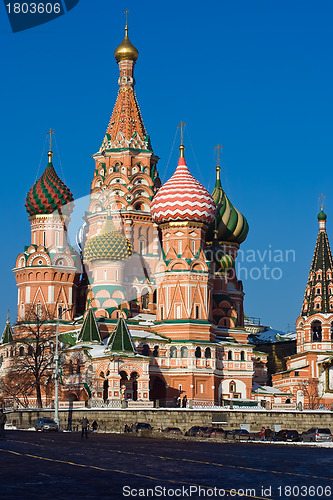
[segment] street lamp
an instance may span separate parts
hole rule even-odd
[[[59,429],[60,427],[59,410],[59,351],[58,347],[59,325],[59,321],[62,317],[64,313],[71,310],[71,308],[66,308],[68,309],[63,309],[60,314],[59,316],[59,313],[57,317],[56,328],[56,341],[54,361],[55,363],[55,403],[54,420],[57,424]]]

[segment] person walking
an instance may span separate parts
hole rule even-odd
[[[265,427],[263,426],[260,431],[260,436],[262,441],[265,441]]]
[[[87,429],[88,431],[89,422],[88,418],[84,415],[83,419],[81,421],[82,432],[81,433],[81,437],[82,439],[85,433],[86,440],[88,438]]]
[[[92,429],[94,432],[97,431],[98,425],[97,421],[95,419],[92,424]]]
[[[185,394],[182,401],[182,407],[185,408],[187,407],[187,397]]]
[[[0,439],[4,440],[5,438],[5,425],[7,418],[6,414],[3,411],[3,409],[0,409]]]

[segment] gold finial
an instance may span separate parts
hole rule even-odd
[[[10,321],[9,320],[9,310],[8,308],[7,319],[7,323],[8,325]]]
[[[218,144],[214,149],[214,150],[217,149],[217,165],[216,169],[217,175],[217,180],[220,180],[220,173],[221,169],[220,164],[219,150],[224,147],[223,146]]]
[[[186,123],[182,122],[176,127],[179,128],[180,126],[181,130],[181,143],[179,147],[180,153],[180,157],[184,157],[184,153],[185,147],[183,143],[183,128]]]
[[[128,29],[127,22],[127,16],[130,11],[127,9],[126,10],[124,13],[126,17],[126,20],[125,29]]]
[[[107,207],[107,217],[110,218],[111,216],[111,208],[109,204]]]

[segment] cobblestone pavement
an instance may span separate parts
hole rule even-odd
[[[1,499],[63,499],[178,498],[283,498],[331,498],[333,490],[333,461],[332,450],[324,448],[243,443],[209,442],[196,439],[153,439],[122,434],[90,433],[88,439],[81,439],[80,433],[42,433],[23,431],[6,431],[6,441],[0,441],[0,486]]]

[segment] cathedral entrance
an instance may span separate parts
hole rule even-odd
[[[165,382],[163,378],[158,376],[152,376],[150,380],[150,400],[153,401],[159,400],[161,404],[165,404],[166,396],[166,386]]]

